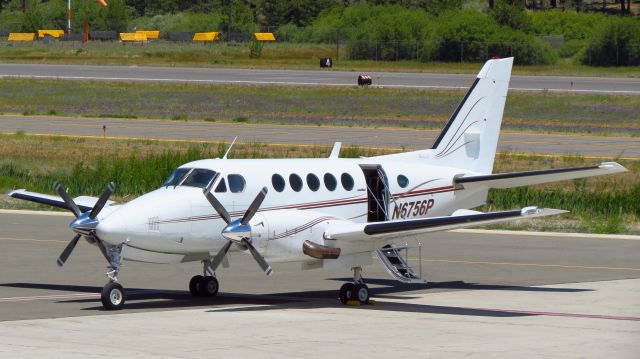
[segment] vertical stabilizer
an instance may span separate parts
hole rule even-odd
[[[438,137],[432,148],[434,162],[444,164],[448,166],[462,168],[481,173],[491,173],[493,165],[512,67],[513,57],[503,59],[494,59],[487,61],[477,76],[475,81],[452,115],[442,132]]]

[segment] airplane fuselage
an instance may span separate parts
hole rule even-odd
[[[302,252],[302,243],[308,239],[324,245],[323,228],[337,221],[355,223],[429,217],[447,215],[458,209],[475,207],[484,203],[487,191],[465,191],[453,185],[453,176],[470,173],[464,170],[388,159],[384,157],[349,159],[338,158],[316,159],[217,159],[201,160],[185,164],[180,169],[202,169],[215,171],[217,177],[210,183],[216,196],[234,218],[241,217],[257,193],[267,184],[268,193],[259,211],[252,221],[252,241],[269,261],[302,261],[308,259]],[[103,227],[109,227],[109,233],[97,233],[109,243],[126,243],[125,259],[154,262],[165,262],[199,260],[217,252],[227,241],[220,235],[226,224],[211,206],[203,194],[203,186],[177,185],[164,186],[120,206],[114,206],[100,218]],[[355,251],[367,250],[368,246],[358,246]],[[232,187],[232,181],[241,182],[242,186]],[[116,223],[120,230],[114,230],[109,223]],[[372,248],[379,248],[380,243],[372,243]]]

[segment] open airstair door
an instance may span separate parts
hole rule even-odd
[[[380,222],[388,220],[389,197],[390,198],[386,174],[380,165],[360,165],[365,177],[367,187],[368,205],[368,211],[367,222]]]

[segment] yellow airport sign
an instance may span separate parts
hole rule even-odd
[[[58,38],[64,35],[64,30],[43,29],[42,29],[38,31],[38,38],[43,38],[48,35],[49,36],[56,38]]]
[[[203,32],[199,33],[195,33],[192,40],[195,41],[213,41],[218,39],[219,33],[220,32]]]
[[[35,39],[35,33],[10,33],[8,37],[8,41],[34,41]]]
[[[136,34],[143,34],[146,36],[146,40],[153,39],[158,39],[160,34],[160,31],[158,30],[138,30],[137,29]]]
[[[273,33],[254,33],[254,36],[257,41],[276,41],[276,39]]]
[[[124,42],[140,42],[147,41],[147,36],[143,33],[120,33],[119,36],[120,36],[120,40]]]

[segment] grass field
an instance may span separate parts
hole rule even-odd
[[[423,63],[415,61],[400,61],[396,62],[344,60],[346,46],[337,49],[336,45],[324,44],[266,43],[260,58],[249,58],[249,45],[245,43],[221,43],[205,44],[181,43],[159,40],[145,45],[123,44],[116,42],[106,42],[94,41],[84,45],[79,42],[57,42],[50,44],[44,44],[40,42],[16,44],[9,44],[0,40],[0,62],[72,64],[162,66],[222,67],[308,69],[318,69],[320,57],[334,57],[334,70],[365,71],[393,71],[416,72],[457,73],[477,74],[479,63]],[[640,77],[640,67],[593,67],[581,65],[565,59],[553,65],[535,66],[515,66],[512,73],[522,75],[555,75],[619,77]]]
[[[64,137],[29,136],[22,133],[0,136],[0,191],[21,188],[53,194],[52,185],[56,180],[62,182],[73,195],[98,195],[109,180],[115,181],[118,187],[114,197],[118,201],[127,201],[138,195],[157,188],[165,177],[176,167],[185,162],[202,158],[221,157],[227,145],[223,143],[173,143],[168,147],[166,142],[125,140],[75,139]],[[631,171],[624,174],[563,182],[516,189],[491,191],[489,197],[492,202],[491,206],[485,206],[484,210],[509,209],[532,205],[568,209],[573,212],[567,215],[514,225],[507,225],[506,228],[607,233],[640,233],[640,161],[619,161]],[[501,155],[496,158],[495,172],[503,172],[588,165],[594,162],[580,157],[550,157],[511,155]],[[330,147],[270,146],[258,143],[236,145],[230,158],[299,157],[326,157],[330,151]],[[385,152],[352,147],[343,149],[342,157],[375,156]],[[0,203],[1,208],[46,208],[1,196]]]
[[[141,87],[139,83],[6,79],[1,81],[0,114],[51,115],[132,118],[158,118],[184,120],[319,125],[424,128],[440,129],[464,95],[464,91],[419,90],[370,88],[290,87],[148,83]],[[614,135],[632,136],[640,134],[640,96],[621,96],[527,93],[511,93],[507,99],[503,129],[521,131],[587,133],[602,135]]]

